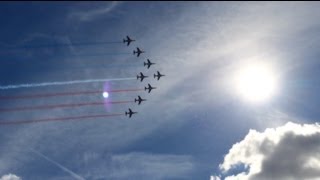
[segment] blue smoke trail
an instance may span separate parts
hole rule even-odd
[[[102,56],[117,55],[126,55],[131,54],[133,53],[123,52],[117,52],[113,53],[103,53],[87,54],[77,54],[64,56],[64,58],[67,57],[89,57]]]
[[[1,48],[9,50],[12,49],[24,49],[41,48],[53,48],[60,47],[77,46],[87,46],[102,45],[115,44],[119,44],[123,42],[119,41],[110,41],[108,42],[95,42],[71,43],[63,43],[45,44],[31,45],[17,46],[5,47],[1,47]]]

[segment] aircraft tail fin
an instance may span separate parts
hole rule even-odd
[[[144,62],[144,66],[148,65],[146,64],[148,63]]]

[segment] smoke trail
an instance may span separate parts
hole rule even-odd
[[[4,86],[0,86],[0,90],[14,89],[23,88],[41,87],[48,86],[66,85],[78,84],[89,83],[99,82],[112,81],[118,81],[129,80],[133,80],[136,78],[114,78],[112,79],[97,79],[79,80],[68,81],[60,82],[48,82],[40,83],[28,84],[10,85]]]
[[[64,58],[73,57],[91,57],[102,56],[117,55],[129,55],[132,53],[124,52],[116,52],[112,53],[103,53],[87,54],[78,54],[68,55],[64,56]]]
[[[118,113],[116,114],[108,114],[94,115],[80,116],[74,117],[76,116],[70,117],[52,118],[41,119],[31,120],[13,121],[0,122],[0,126],[3,125],[17,125],[22,124],[39,123],[47,122],[62,121],[79,120],[83,120],[93,118],[102,118],[111,117],[122,116],[125,114]]]
[[[0,96],[0,100],[7,100],[22,99],[26,99],[41,98],[45,98],[61,96],[69,96],[80,95],[97,94],[101,94],[104,92],[102,91],[81,91],[77,92],[63,92],[57,93],[39,94],[33,94],[17,96]],[[107,92],[110,93],[114,93],[127,92],[131,92],[144,91],[144,89],[121,89],[119,90],[111,90]]]
[[[124,64],[108,65],[103,63],[90,65],[87,63],[86,65],[88,66],[73,66],[54,68],[49,71],[48,70],[49,66],[47,61],[46,64],[40,65],[37,62],[37,66],[33,66],[33,67],[26,65],[28,64],[23,65],[23,71],[27,73],[57,73],[62,72],[67,73],[65,72],[72,73],[86,70],[103,71],[107,69],[116,70],[128,68],[136,68],[142,65],[138,64]],[[20,62],[7,61],[13,64],[17,64]],[[104,61],[109,61],[109,59],[104,59]],[[3,64],[3,61],[0,62]]]
[[[3,112],[13,112],[18,111],[35,110],[49,109],[62,108],[80,107],[83,106],[94,106],[106,104],[103,102],[90,102],[88,103],[84,103],[66,104],[49,105],[39,106],[24,107],[8,108],[0,108],[0,113]],[[135,101],[111,101],[106,103],[110,104],[122,104],[134,102]]]
[[[9,50],[12,49],[21,49],[44,48],[48,48],[52,47],[53,48],[58,47],[75,46],[83,46],[100,45],[115,44],[119,44],[124,42],[118,41],[110,41],[108,42],[87,42],[69,43],[59,43],[47,44],[29,45],[16,46],[6,47],[1,47],[1,48]]]
[[[71,175],[74,179],[81,180],[85,180],[84,178],[70,170],[57,162],[53,160],[41,153],[35,150],[31,149],[30,150],[41,157],[45,159],[51,163],[55,165],[65,172]]]
[[[89,66],[70,66],[66,68],[53,69],[52,72],[58,72],[62,71],[64,72],[68,71],[70,72],[75,71],[92,70],[90,69],[98,70],[113,69],[118,70],[119,68],[123,69],[126,68],[130,68],[134,67],[136,68],[140,66],[139,64],[135,64],[115,65],[104,65],[106,64],[94,65],[94,66],[86,64]],[[42,66],[38,66],[37,69],[30,69],[24,68],[24,70],[28,70],[28,71],[32,70],[32,72],[47,72],[48,65],[44,65]]]

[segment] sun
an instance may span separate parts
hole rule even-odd
[[[276,93],[277,87],[277,82],[275,74],[273,70],[268,66],[264,64],[251,64],[244,67],[236,73],[235,80],[236,88],[238,93],[245,99],[251,102],[264,102],[271,98]]]

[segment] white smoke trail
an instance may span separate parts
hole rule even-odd
[[[62,170],[71,175],[74,179],[81,180],[85,180],[85,179],[72,171],[58,163],[54,161],[48,157],[41,153],[35,150],[31,149],[31,151],[45,159],[58,167]]]
[[[14,89],[23,88],[41,87],[48,86],[66,85],[76,84],[91,83],[98,82],[113,81],[117,81],[132,80],[136,78],[114,78],[112,79],[97,79],[79,80],[68,81],[60,82],[50,82],[38,83],[26,84],[12,85],[0,86],[0,90]]]

